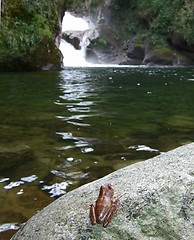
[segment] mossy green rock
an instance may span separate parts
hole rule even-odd
[[[138,240],[142,239],[149,240],[162,240],[166,239],[173,240],[191,240],[194,235],[193,223],[194,217],[194,187],[193,183],[194,179],[194,142],[148,160],[131,165],[110,174],[103,178],[83,186],[64,195],[30,219],[12,238],[12,240],[35,239],[44,240],[63,239],[129,239]],[[95,203],[98,196],[100,185],[110,183],[114,186],[115,192],[115,196],[121,193],[124,194],[120,200],[120,207],[116,215],[106,229],[101,224],[91,225],[89,214],[90,203]]]
[[[0,63],[0,71],[19,71],[40,70],[50,70],[61,69],[62,65],[62,55],[58,48],[56,46],[53,40],[44,38],[39,44],[38,43],[34,51],[29,51],[27,55],[13,55],[15,56],[10,55],[7,59],[1,62]]]
[[[46,40],[42,41],[36,49],[27,59],[29,59],[29,67],[36,70],[50,70],[61,69],[62,65],[62,55],[59,49],[58,49],[53,41],[49,39],[44,39]]]

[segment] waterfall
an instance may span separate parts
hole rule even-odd
[[[62,37],[59,48],[61,50],[63,57],[63,65],[66,66],[84,66],[91,65],[85,59],[86,53],[86,49],[90,42],[89,39],[96,37],[98,33],[97,32],[95,28],[95,26],[91,21],[81,18],[75,17],[68,12],[65,12],[65,16],[63,17],[62,26]]]

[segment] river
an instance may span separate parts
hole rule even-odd
[[[91,181],[95,180],[123,167],[149,158],[184,144],[194,141],[194,73],[193,68],[171,68],[127,67],[93,68],[66,68],[61,71],[0,73],[0,158],[1,162],[0,171],[0,238],[5,240],[10,238],[21,225],[37,212],[63,194]]]

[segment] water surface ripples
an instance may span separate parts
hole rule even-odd
[[[1,114],[0,121],[0,158],[1,162],[0,173],[0,200],[3,207],[1,210],[0,233],[7,240],[26,220],[47,205],[57,197],[81,185],[99,178],[118,169],[154,156],[194,140],[194,112],[193,108],[194,96],[194,74],[192,68],[160,68],[132,67],[130,68],[67,68],[59,72],[45,72],[9,74],[5,73],[0,75],[0,110]]]

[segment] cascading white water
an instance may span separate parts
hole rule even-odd
[[[63,39],[62,38],[60,44],[59,48],[62,53],[63,57],[63,63],[64,67],[70,67],[68,66],[79,67],[128,67],[128,65],[119,65],[115,63],[111,64],[103,63],[95,63],[97,64],[87,62],[85,58],[86,56],[86,51],[87,47],[89,44],[91,39],[95,39],[99,36],[98,27],[90,20],[73,16],[70,12],[65,12],[65,16],[63,17],[62,26],[62,34],[66,35],[68,39],[68,42]],[[80,49],[76,49],[69,41],[75,38],[79,41],[80,41],[79,45]],[[99,62],[98,60],[95,62]]]
[[[80,51],[79,49],[75,49],[74,46],[63,39],[61,41],[59,48],[61,51],[63,55],[63,65],[66,66],[85,66],[90,64],[85,60],[86,50],[86,48],[89,43],[89,38],[94,34],[95,30],[94,24],[91,23],[82,18],[79,18],[75,17],[68,12],[65,12],[65,16],[63,17],[62,26],[62,33],[65,33],[72,37],[76,37],[80,39]]]

